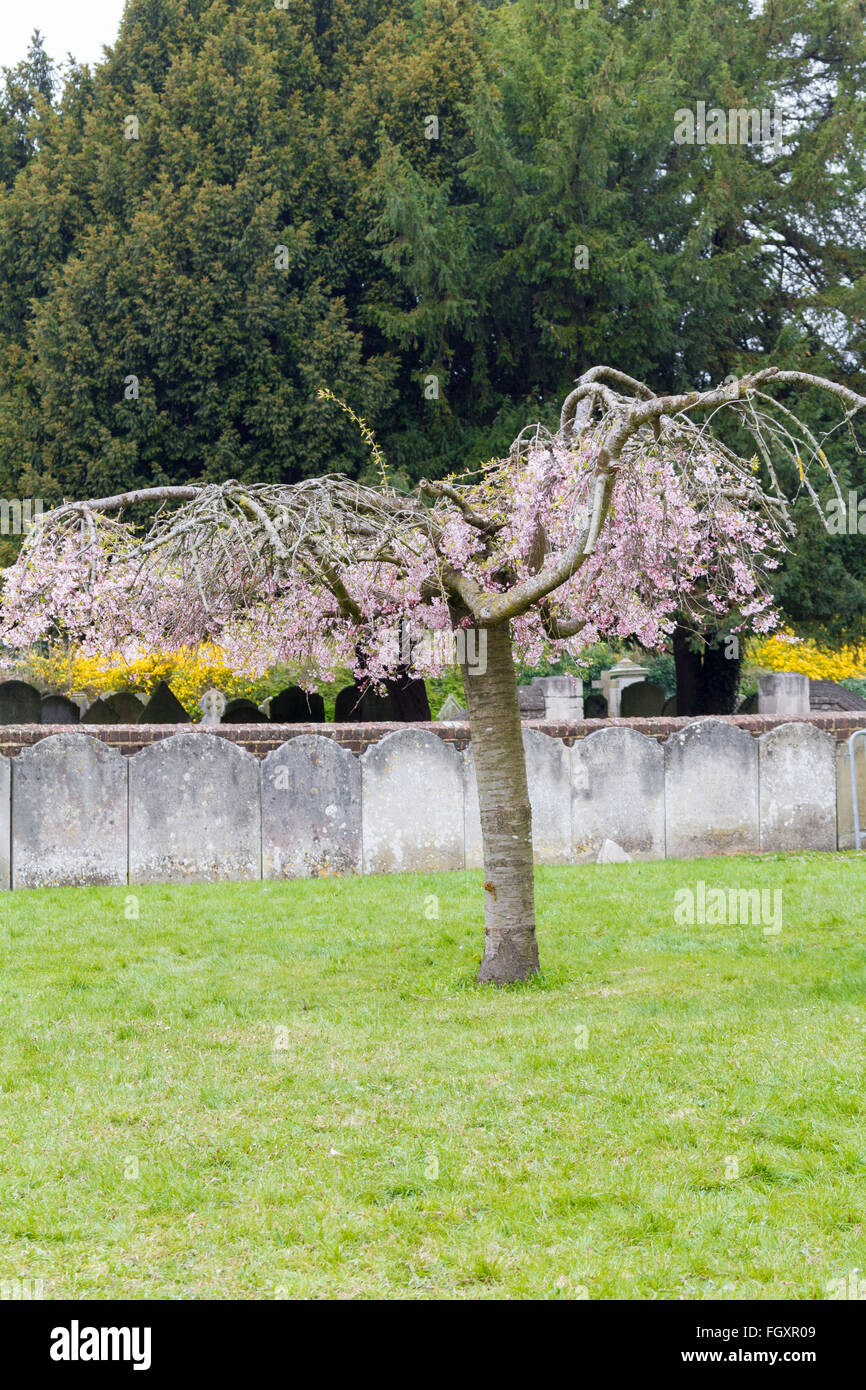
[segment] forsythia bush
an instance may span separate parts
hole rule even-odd
[[[225,655],[217,645],[204,644],[198,647],[150,655],[129,663],[118,656],[113,659],[84,657],[58,649],[46,656],[31,654],[18,667],[19,675],[42,681],[59,691],[83,691],[91,700],[106,692],[124,690],[150,693],[160,681],[166,681],[189,714],[196,719],[202,717],[197,702],[204,691],[212,686],[220,690],[229,698],[248,698],[257,703],[293,682],[289,672],[270,673],[258,679],[238,674],[227,662]]]
[[[791,671],[807,675],[811,679],[824,679],[832,681],[866,677],[866,645],[845,645],[835,650],[823,648],[811,639],[792,639],[792,634],[780,634],[761,640],[752,640],[747,647],[747,660],[751,665],[771,671]]]

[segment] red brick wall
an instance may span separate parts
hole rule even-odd
[[[358,755],[389,733],[410,727],[425,729],[462,749],[470,740],[468,723],[429,723],[410,725],[400,723],[350,724],[317,723],[309,724],[273,725],[269,724],[208,726],[206,731],[231,740],[260,758],[291,738],[304,734],[316,734],[332,738]],[[84,732],[98,738],[126,754],[133,754],[145,746],[183,730],[206,730],[202,725],[36,725],[18,726],[0,726],[0,753],[8,757],[15,756],[22,748],[56,733]],[[657,717],[652,718],[589,719],[570,723],[549,723],[542,721],[524,721],[524,725],[561,739],[568,745],[601,729],[613,726],[629,727],[662,742],[672,733],[695,721],[688,717]],[[845,741],[856,728],[866,728],[866,712],[853,713],[839,711],[798,716],[761,714],[726,716],[725,720],[757,736],[781,724],[807,722],[833,734],[838,742]]]

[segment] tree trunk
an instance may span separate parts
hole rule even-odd
[[[678,622],[673,634],[673,651],[675,663],[677,712],[678,716],[698,714],[701,659],[700,653],[693,650],[689,644],[690,630]]]
[[[739,658],[727,657],[725,653],[725,641],[716,633],[709,633],[701,667],[701,681],[697,713],[702,714],[714,714],[729,715],[735,712],[741,665]]]
[[[478,790],[484,859],[485,944],[478,982],[501,985],[527,979],[539,970],[535,923],[533,860],[530,805],[509,622],[503,622],[486,629],[486,659],[471,665],[461,658],[461,669],[468,710]],[[478,657],[483,654],[479,633]]]
[[[703,651],[693,650],[690,643],[694,633],[683,623],[678,623],[674,631],[673,644],[677,689],[677,715],[696,716],[716,714],[731,714],[735,711],[740,669],[739,658],[726,658],[725,641],[715,631],[705,630]]]

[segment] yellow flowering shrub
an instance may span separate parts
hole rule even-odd
[[[18,667],[19,674],[44,683],[59,691],[82,691],[91,699],[110,691],[130,691],[151,693],[160,681],[166,681],[179,701],[194,719],[202,717],[197,702],[208,687],[219,688],[229,699],[246,698],[257,704],[292,681],[291,673],[281,668],[258,679],[237,672],[228,664],[224,652],[215,644],[203,644],[199,647],[149,655],[134,661],[125,661],[119,654],[112,658],[86,657],[59,649],[46,656],[31,653]]]
[[[781,634],[761,640],[753,639],[747,645],[746,660],[752,666],[770,671],[790,671],[807,675],[811,679],[823,679],[837,682],[849,678],[866,678],[866,645],[844,645],[834,650],[822,647],[811,638],[787,642]]]

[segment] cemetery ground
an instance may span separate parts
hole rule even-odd
[[[866,1267],[864,1050],[866,1046],[866,856],[801,854],[537,870],[543,978],[499,992],[473,983],[480,950],[480,875],[471,873],[127,889],[58,889],[5,894],[0,945],[2,976],[0,1278],[43,1279],[47,1298],[499,1297],[668,1299],[825,1298],[828,1285]],[[782,890],[782,930],[770,936],[759,926],[677,925],[674,890],[698,884]]]

